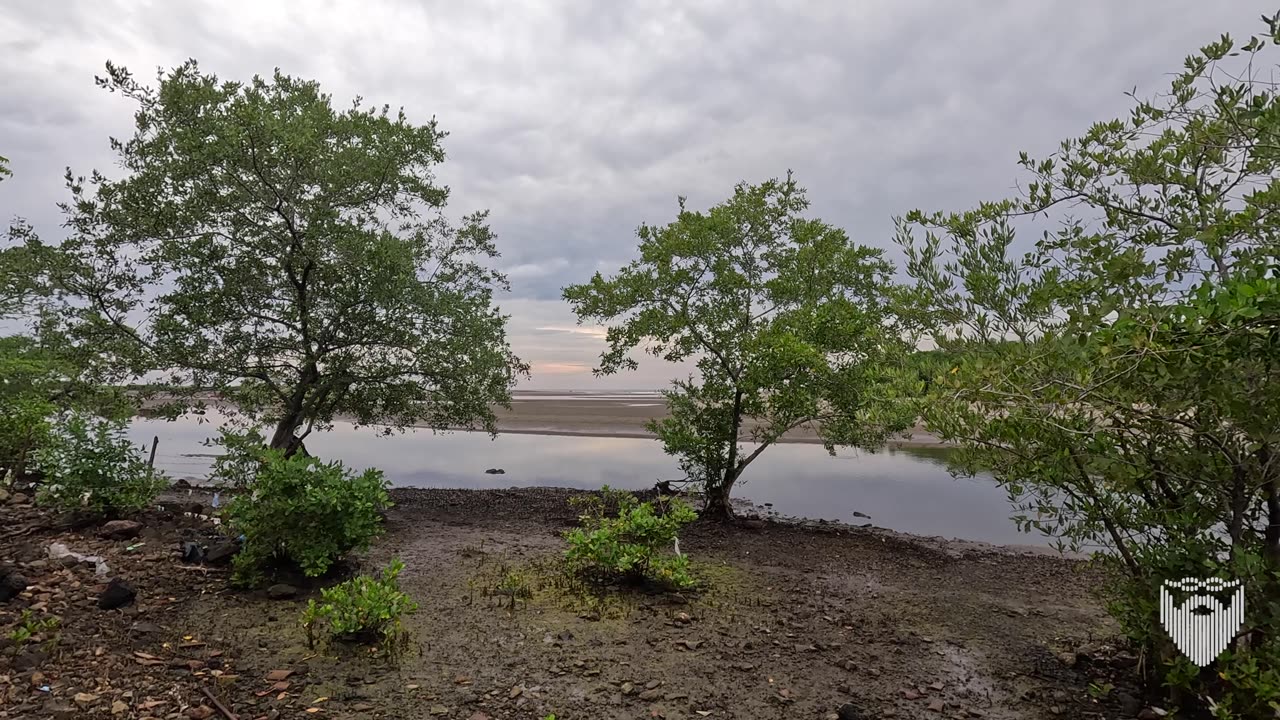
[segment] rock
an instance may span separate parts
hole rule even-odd
[[[267,590],[267,594],[270,599],[278,600],[293,599],[297,594],[297,588],[288,584],[280,583],[270,586]]]
[[[97,702],[98,698],[97,696],[89,693],[80,692],[75,694],[73,697],[73,701],[78,705],[82,706],[82,707],[91,705]]]
[[[632,695],[635,691],[634,685],[630,682],[624,682],[621,686],[621,690],[622,694],[627,696]]]
[[[14,494],[9,498],[9,502],[15,505],[21,505],[29,502],[28,496],[19,492]]]
[[[143,528],[142,523],[131,520],[112,520],[102,525],[99,531],[99,535],[104,538],[112,540],[123,540],[135,538],[140,534]]]
[[[656,688],[661,685],[661,680],[654,679],[649,681],[645,685],[646,689],[652,689]]]
[[[136,596],[136,590],[126,582],[118,578],[113,578],[103,592],[98,597],[98,608],[105,610],[116,609],[132,603]]]
[[[215,710],[205,705],[200,705],[187,709],[186,716],[192,720],[207,720],[213,716]]]
[[[1142,704],[1140,700],[1132,694],[1122,691],[1117,695],[1118,704],[1121,710],[1122,715],[1126,717],[1131,717],[1136,715],[1142,710]]]
[[[449,711],[447,707],[442,705],[434,705],[430,708],[429,713],[434,716],[442,716],[447,715]]]
[[[194,542],[184,542],[182,545],[182,562],[190,564],[195,564],[201,562],[204,556],[203,550],[199,544]]]
[[[0,504],[3,504],[9,501],[11,496],[8,490],[0,487]]]
[[[498,475],[505,474],[505,470],[500,468],[490,468],[485,470],[485,474]]]
[[[940,699],[934,699],[929,703],[928,708],[930,711],[940,713],[945,709],[945,703]]]
[[[641,701],[651,701],[656,700],[662,697],[662,692],[656,688],[643,691],[638,696]]]
[[[689,624],[692,619],[688,613],[684,612],[677,612],[674,617],[675,622],[682,624]]]
[[[129,711],[129,705],[121,700],[116,700],[112,703],[111,710],[111,715],[123,715]]]
[[[908,700],[915,700],[920,698],[920,693],[914,689],[909,688],[902,691],[903,697]]]
[[[216,565],[228,564],[239,550],[239,546],[235,541],[227,540],[209,546],[204,554],[204,560],[207,564]]]
[[[764,520],[756,519],[746,519],[741,522],[741,526],[746,529],[753,530],[761,530],[768,526]]]
[[[5,566],[0,568],[0,602],[6,602],[20,594],[28,585],[27,579],[22,575],[17,572],[15,568]]]
[[[487,714],[483,712],[477,711],[470,716],[467,720],[492,720],[492,718]]]
[[[869,716],[865,715],[852,703],[846,703],[840,707],[835,715],[838,720],[869,720]]]
[[[1165,713],[1159,711],[1151,707],[1145,707],[1137,715],[1137,720],[1159,720],[1164,717]]]

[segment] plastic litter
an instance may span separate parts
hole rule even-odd
[[[67,557],[71,557],[78,563],[90,564],[95,566],[95,575],[100,576],[105,576],[109,574],[110,570],[105,560],[99,556],[87,556],[70,550],[65,544],[55,542],[50,545],[48,552],[50,559],[59,561]]]

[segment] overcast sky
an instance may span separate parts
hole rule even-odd
[[[8,2],[0,12],[0,154],[10,157],[15,178],[0,185],[0,219],[22,214],[48,239],[58,238],[63,167],[117,174],[106,138],[131,134],[130,103],[93,86],[108,58],[146,78],[191,56],[220,78],[245,79],[274,69],[317,80],[342,106],[358,93],[374,104],[400,106],[421,122],[435,116],[450,134],[440,178],[452,187],[451,214],[489,207],[513,293],[501,299],[515,349],[534,366],[529,388],[650,388],[664,386],[674,369],[652,361],[636,372],[596,381],[589,372],[603,344],[597,329],[577,327],[558,289],[630,260],[639,223],[673,220],[678,194],[700,208],[726,198],[737,180],[759,181],[794,170],[811,197],[813,215],[843,227],[859,242],[890,248],[893,216],[917,207],[947,211],[1006,196],[1017,177],[1017,151],[1045,154],[1095,121],[1127,114],[1126,90],[1148,95],[1164,89],[1186,55],[1224,31],[1241,37],[1259,31],[1258,16],[1275,8],[1260,2],[1066,0],[1056,1],[913,2],[909,0],[808,2],[430,2],[362,0],[358,2]]]

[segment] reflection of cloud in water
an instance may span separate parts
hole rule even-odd
[[[763,453],[748,469],[734,494],[758,503],[770,503],[781,514],[862,523],[853,513],[869,514],[876,525],[913,533],[1003,543],[1044,543],[1040,536],[1017,533],[1005,494],[987,475],[957,483],[945,468],[945,451],[912,448],[874,453],[841,450],[835,458],[813,444],[780,444]],[[331,431],[312,434],[307,448],[324,459],[337,459],[357,471],[378,466],[396,486],[493,488],[545,486],[596,488],[604,484],[630,489],[651,488],[656,480],[680,478],[677,461],[665,455],[657,440],[628,438],[503,434],[494,439],[483,433],[412,431],[380,437],[376,428],[356,428],[341,422]],[[174,477],[200,477],[206,473],[213,458],[182,456],[217,451],[200,446],[201,441],[217,435],[215,424],[141,419],[134,421],[130,436],[139,444],[149,444],[153,434],[160,437],[157,465]],[[503,475],[485,475],[487,468],[504,468]],[[213,412],[203,419],[217,420]]]

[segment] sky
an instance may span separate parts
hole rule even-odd
[[[604,345],[601,328],[578,326],[559,289],[600,271],[609,274],[633,258],[638,225],[673,221],[678,195],[702,209],[728,197],[737,181],[758,182],[793,170],[812,203],[809,214],[844,228],[856,242],[892,249],[893,217],[914,209],[959,210],[1013,193],[1019,149],[1042,157],[1096,121],[1127,116],[1130,90],[1145,98],[1163,90],[1188,54],[1227,31],[1240,38],[1260,30],[1259,16],[1276,8],[1257,2],[1062,0],[756,2],[418,1],[302,2],[65,1],[56,3],[12,2],[0,10],[0,154],[9,157],[15,177],[0,185],[0,218],[23,216],[48,240],[59,237],[64,168],[119,176],[107,139],[132,133],[130,102],[94,87],[107,59],[128,67],[141,79],[195,57],[205,71],[230,80],[281,71],[320,82],[341,107],[358,94],[371,103],[402,106],[412,120],[436,119],[449,133],[438,177],[451,187],[450,215],[488,208],[512,291],[499,299],[514,350],[533,367],[526,389],[658,388],[688,370],[650,359],[636,372],[595,379],[590,371]]]

